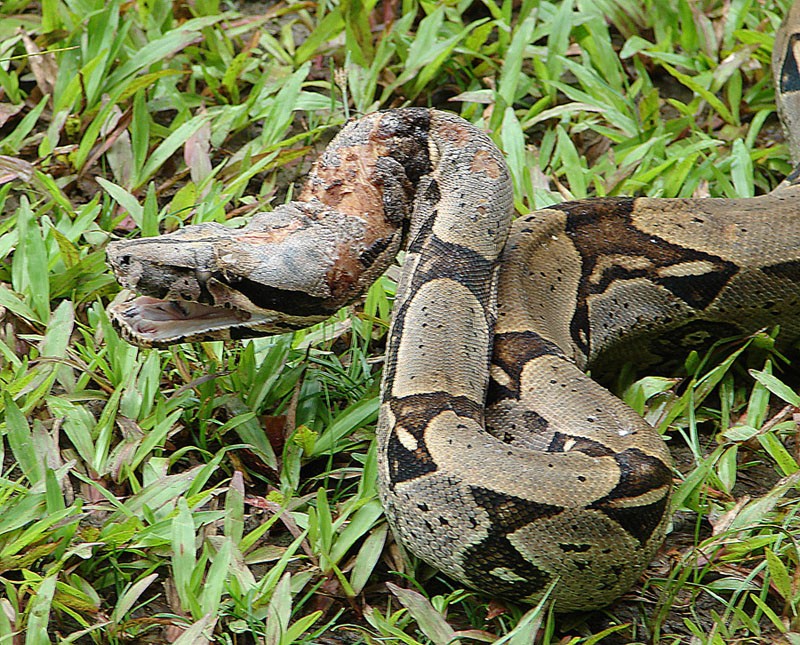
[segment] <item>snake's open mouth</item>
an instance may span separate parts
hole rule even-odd
[[[141,346],[162,346],[186,340],[201,340],[222,337],[228,338],[245,336],[227,330],[268,322],[268,316],[256,311],[249,301],[237,302],[238,293],[215,277],[214,251],[206,229],[206,239],[183,240],[184,232],[164,244],[161,238],[146,238],[142,240],[112,242],[107,249],[108,261],[117,279],[125,288],[108,307],[109,317],[125,338]]]
[[[246,331],[254,325],[269,323],[268,318],[232,308],[212,306],[184,300],[166,300],[140,295],[128,290],[122,290],[107,309],[112,322],[125,338],[141,346],[164,346],[187,340],[215,339],[223,335],[228,338],[262,335],[267,332]]]

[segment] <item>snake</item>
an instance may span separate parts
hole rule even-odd
[[[609,604],[632,587],[659,550],[669,526],[673,467],[665,441],[646,421],[596,380],[626,364],[657,366],[717,340],[781,324],[784,339],[800,338],[800,220],[796,172],[767,195],[737,199],[608,197],[564,202],[515,218],[512,179],[503,156],[485,131],[454,114],[430,108],[408,107],[373,113],[348,122],[317,160],[298,199],[256,215],[241,229],[214,223],[191,225],[163,236],[115,241],[107,247],[108,261],[123,289],[107,311],[126,339],[143,347],[286,333],[323,321],[360,297],[404,250],[386,348],[377,431],[379,495],[395,537],[412,553],[450,577],[491,596],[532,603],[548,594],[557,611],[591,610]],[[800,88],[792,27],[796,17],[779,34],[775,70],[779,98]]]

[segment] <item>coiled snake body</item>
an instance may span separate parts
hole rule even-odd
[[[664,361],[685,347],[782,322],[785,339],[800,337],[800,219],[797,212],[798,189],[789,181],[768,195],[751,199],[655,199],[607,198],[560,204],[511,221],[512,185],[503,157],[485,134],[456,116],[434,110],[415,108],[372,114],[348,124],[322,155],[298,201],[258,215],[242,230],[206,223],[156,238],[112,243],[107,254],[120,283],[146,297],[121,296],[108,311],[129,338],[142,345],[279,333],[318,322],[361,295],[405,244],[406,253],[387,348],[378,433],[381,498],[396,536],[413,552],[446,573],[485,592],[518,600],[535,600],[558,578],[553,597],[559,611],[604,606],[632,586],[661,543],[667,523],[672,465],[664,442],[639,416],[583,372],[589,366],[602,373],[627,360],[643,365]]]

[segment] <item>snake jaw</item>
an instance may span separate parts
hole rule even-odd
[[[284,333],[307,327],[328,318],[332,312],[323,310],[321,314],[284,310],[284,302],[291,306],[290,292],[284,293],[265,282],[248,280],[237,272],[241,260],[224,251],[227,241],[237,231],[218,225],[205,224],[187,228],[161,237],[119,241],[109,244],[107,251],[108,264],[124,289],[107,309],[111,321],[127,341],[143,347],[161,347],[182,342],[249,338]],[[253,300],[267,291],[269,297],[258,303]]]
[[[231,333],[224,330],[269,325],[275,317],[260,311],[245,297],[237,292],[213,266],[215,251],[213,243],[192,240],[190,245],[170,244],[168,253],[163,253],[158,242],[153,244],[154,237],[141,240],[121,241],[109,244],[107,251],[108,262],[118,282],[125,288],[107,308],[111,321],[127,340],[143,347],[165,346],[186,340],[206,340],[222,335],[231,338]],[[249,333],[241,331],[240,336],[264,335],[253,328]],[[286,330],[280,326],[274,330],[266,329],[266,333],[280,333]],[[183,236],[179,232],[175,237],[179,239]]]
[[[245,324],[253,317],[250,313],[230,308],[212,306],[186,300],[166,300],[138,294],[127,289],[120,292],[107,309],[111,321],[125,339],[142,347],[162,347],[188,340],[211,340],[215,331]]]

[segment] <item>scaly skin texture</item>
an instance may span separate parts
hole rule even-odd
[[[346,126],[317,163],[300,200],[258,216],[242,230],[206,224],[157,238],[114,243],[108,258],[121,284],[146,296],[124,295],[109,307],[110,316],[129,338],[141,345],[278,333],[316,322],[359,296],[392,260],[404,239],[406,252],[388,341],[378,430],[380,495],[395,534],[411,551],[444,572],[485,593],[534,602],[557,580],[552,596],[559,611],[605,606],[632,586],[661,544],[669,517],[671,461],[663,441],[639,416],[583,372],[611,373],[624,361],[656,366],[727,336],[780,324],[785,342],[800,338],[800,189],[791,178],[767,196],[741,200],[608,198],[560,204],[511,221],[512,187],[503,157],[485,134],[453,114],[423,109],[404,109],[369,115]],[[786,75],[797,69],[792,46],[776,59]],[[778,42],[793,43],[794,23],[791,16]]]

